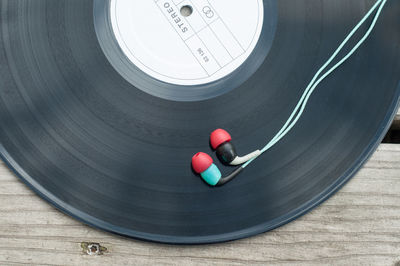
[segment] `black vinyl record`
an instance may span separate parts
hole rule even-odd
[[[248,167],[232,182],[220,188],[209,188],[191,169],[191,156],[200,151],[210,153],[225,174],[232,168],[221,166],[209,147],[209,133],[218,127],[229,131],[239,152],[244,154],[265,145],[286,121],[314,74],[375,2],[371,0],[348,1],[264,0],[264,24],[257,46],[242,66],[222,79],[204,85],[180,86],[157,80],[136,68],[116,49],[114,36],[110,32],[110,22],[106,11],[110,2],[105,0],[0,0],[0,140],[2,157],[18,176],[41,196],[66,213],[92,226],[126,236],[166,243],[205,243],[226,241],[250,236],[273,229],[302,215],[329,197],[354,175],[381,141],[396,110],[400,93],[400,1],[389,0],[371,36],[355,55],[318,87],[298,124],[284,139]],[[349,47],[367,30],[367,23],[355,37]]]

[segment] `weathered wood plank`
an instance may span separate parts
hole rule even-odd
[[[217,265],[270,264],[294,264],[298,265],[327,264],[337,264],[390,265],[400,261],[400,145],[383,144],[378,150],[366,166],[340,191],[333,197],[310,213],[291,223],[272,232],[251,238],[224,244],[201,246],[172,246],[155,244],[118,237],[86,226],[61,213],[35,195],[0,163],[0,264],[84,265],[108,265],[131,264],[152,265],[156,264],[175,265],[203,265],[207,263]],[[107,249],[102,255],[87,256],[82,247],[82,242],[99,243]]]

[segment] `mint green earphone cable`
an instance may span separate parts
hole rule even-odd
[[[315,75],[312,80],[307,87],[297,105],[294,110],[285,124],[269,143],[261,150],[261,154],[268,150],[281,140],[285,136],[289,133],[289,132],[296,124],[302,115],[310,97],[320,83],[353,55],[358,48],[362,45],[369,36],[374,28],[381,13],[387,1],[388,0],[378,0],[375,4],[357,25],[353,29],[333,54],[323,66],[319,70]],[[337,63],[318,79],[321,73],[329,66],[339,53],[358,30],[367,20],[371,15],[379,6],[379,8],[368,30],[360,41],[354,46],[352,50]],[[241,166],[243,169],[256,159],[259,157],[257,157],[250,160]],[[297,113],[297,115],[294,119],[294,117]]]

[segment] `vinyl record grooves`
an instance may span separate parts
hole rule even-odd
[[[238,179],[220,188],[209,188],[192,171],[189,160],[198,150],[210,153],[209,133],[216,128],[226,128],[233,136],[238,150],[244,153],[255,150],[271,139],[287,119],[313,75],[353,27],[369,9],[374,1],[348,1],[262,0],[265,15],[261,33],[253,51],[241,66],[215,81],[194,86],[174,84],[158,80],[136,67],[117,49],[107,8],[112,1],[90,0],[0,0],[0,131],[1,155],[16,174],[41,196],[66,213],[90,225],[125,236],[167,243],[206,243],[226,241],[250,236],[273,229],[298,217],[325,200],[351,178],[374,150],[385,133],[398,105],[400,90],[400,2],[389,0],[370,38],[351,59],[320,85],[312,97],[304,115],[290,134],[245,170]]]

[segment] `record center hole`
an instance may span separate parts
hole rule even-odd
[[[181,15],[185,17],[189,17],[191,14],[192,16],[193,10],[192,6],[188,5],[184,5],[186,6],[182,6],[180,10]]]

